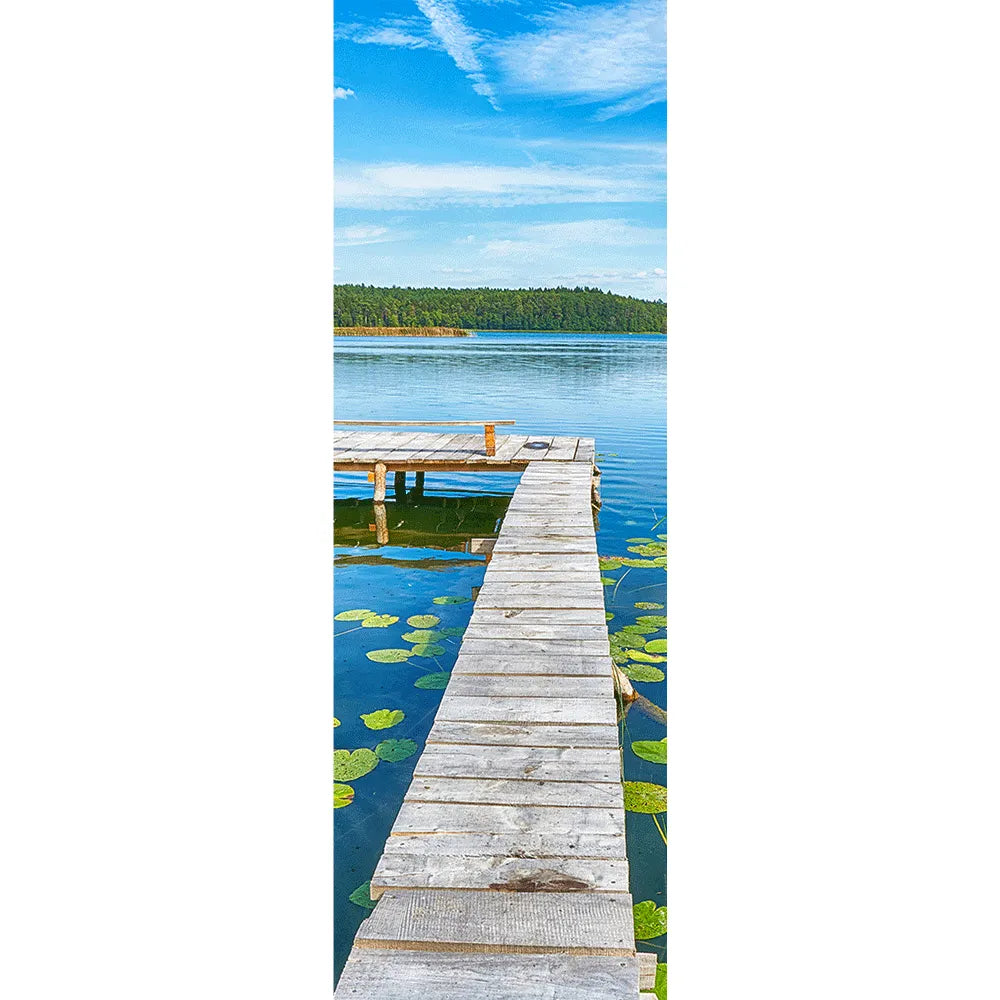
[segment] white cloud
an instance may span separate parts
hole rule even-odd
[[[337,26],[335,38],[351,41],[357,44],[372,44],[393,47],[415,49],[435,49],[440,48],[435,39],[426,36],[426,21],[418,16],[410,18],[397,18],[385,19],[375,24],[349,23]]]
[[[559,97],[586,102],[619,100],[597,112],[602,119],[633,112],[665,98],[666,46],[666,21],[664,0],[634,0],[609,6],[563,7],[538,19],[539,30],[496,41],[490,50],[503,70],[510,89],[527,94]]]
[[[488,241],[481,252],[487,257],[554,258],[588,252],[593,248],[665,246],[665,231],[661,229],[637,226],[624,219],[587,219],[568,222],[529,224],[517,227],[510,237]]]
[[[359,225],[338,228],[335,232],[335,245],[340,246],[354,246],[387,242],[402,238],[400,234],[392,234],[386,227]]]
[[[355,96],[355,92],[351,89],[338,86],[334,88],[333,94],[335,99],[345,99],[349,97]]]
[[[486,78],[476,50],[482,41],[462,18],[452,0],[415,0],[420,10],[429,20],[431,28],[459,69],[463,71],[472,82],[474,91],[486,98],[495,110],[500,110],[495,91]]]
[[[526,204],[652,202],[664,200],[663,171],[656,166],[575,167],[541,164],[514,167],[471,164],[362,164],[342,163],[336,171],[336,203],[340,208],[409,209],[432,208],[450,204],[501,207]]]

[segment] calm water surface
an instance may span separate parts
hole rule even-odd
[[[336,419],[417,420],[515,419],[517,425],[497,432],[594,437],[603,499],[597,536],[599,555],[637,557],[628,550],[630,539],[666,535],[666,343],[664,337],[489,333],[470,338],[336,338],[334,369]],[[371,526],[371,486],[364,475],[338,474],[335,478],[335,612],[362,608],[400,618],[386,628],[361,628],[359,622],[335,621],[335,714],[342,724],[334,732],[337,749],[373,748],[383,739],[412,739],[422,749],[442,692],[413,686],[418,677],[452,669],[461,637],[440,639],[444,651],[398,663],[371,662],[364,653],[385,648],[409,648],[407,616],[433,614],[442,620],[434,629],[466,626],[473,603],[435,604],[433,597],[470,598],[483,579],[486,561],[463,551],[465,539],[494,534],[517,474],[428,473],[423,502],[411,497],[393,501],[391,475],[387,519],[390,544],[377,546]],[[339,976],[359,924],[370,911],[347,898],[373,874],[420,753],[396,762],[380,761],[373,771],[354,781],[355,801],[335,812],[335,974]],[[631,889],[634,899],[665,904],[665,845],[650,815],[626,813]],[[635,622],[637,617],[667,611],[634,608],[636,602],[666,603],[666,573],[661,567],[606,570],[605,598],[612,632]],[[658,740],[667,734],[662,722],[633,706],[623,728],[625,778],[666,784],[665,767],[639,759],[629,748],[632,740]],[[383,708],[404,711],[405,719],[388,730],[368,730],[359,716]],[[666,709],[666,681],[635,684],[641,694]],[[665,960],[666,936],[638,944]]]

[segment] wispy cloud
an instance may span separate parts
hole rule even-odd
[[[633,112],[665,98],[666,36],[665,3],[661,0],[634,0],[612,5],[565,6],[538,18],[538,30],[495,41],[489,49],[502,69],[507,86],[520,93],[589,102],[616,101],[596,113],[600,120]]]
[[[333,94],[335,100],[340,99],[345,99],[356,95],[353,89],[336,86],[334,89]]]
[[[409,18],[387,18],[373,24],[351,23],[336,25],[335,38],[361,44],[370,44],[391,47],[414,49],[439,49],[437,40],[428,36],[426,31],[427,25],[423,18],[416,15]]]
[[[494,88],[485,77],[482,64],[476,51],[482,40],[463,19],[452,0],[415,0],[416,4],[429,21],[431,28],[459,69],[463,71],[472,83],[475,92],[487,98],[491,106],[497,111],[501,111]]]
[[[664,199],[663,173],[656,165],[588,167],[539,164],[528,166],[497,166],[478,164],[342,163],[336,169],[336,204],[343,208],[388,209],[423,209],[451,205],[475,205],[491,207],[555,203],[593,203],[658,202]]]
[[[663,246],[665,242],[665,230],[636,225],[626,219],[586,219],[566,222],[525,224],[517,227],[509,238],[493,239],[487,242],[482,251],[486,257],[499,257],[516,256],[522,258],[534,257],[557,258],[568,253],[572,255],[588,252],[594,247],[642,247]]]
[[[358,224],[339,228],[335,230],[335,245],[339,247],[356,246],[388,242],[408,238],[409,234],[405,234],[391,231],[387,227]]]

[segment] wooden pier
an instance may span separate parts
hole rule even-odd
[[[446,469],[522,471],[503,522],[453,672],[370,887],[378,906],[360,926],[335,997],[374,1000],[637,1000],[641,969],[634,942],[614,684],[595,535],[596,474],[593,439],[497,436],[492,457],[475,434],[352,433],[335,435],[335,467],[380,473]],[[644,965],[643,987],[652,985]]]

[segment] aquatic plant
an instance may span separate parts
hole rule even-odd
[[[625,781],[623,785],[624,793],[624,806],[627,811],[639,813],[653,814],[667,812],[667,787],[658,784],[640,781]]]
[[[379,764],[379,758],[373,751],[367,748],[362,748],[352,751],[344,749],[334,751],[334,781],[349,781],[356,780],[371,772]]]
[[[654,900],[646,900],[633,905],[634,931],[635,940],[649,940],[667,934],[667,906],[657,906]]]
[[[418,748],[417,743],[411,739],[405,738],[401,739],[386,739],[375,746],[375,753],[379,759],[389,762],[397,762],[405,759],[416,753]]]
[[[633,741],[631,744],[631,749],[638,757],[656,764],[667,764],[667,736],[658,741]]]
[[[360,717],[367,728],[374,730],[385,729],[393,727],[403,721],[405,714],[400,710],[380,709],[371,713],[361,714]]]

